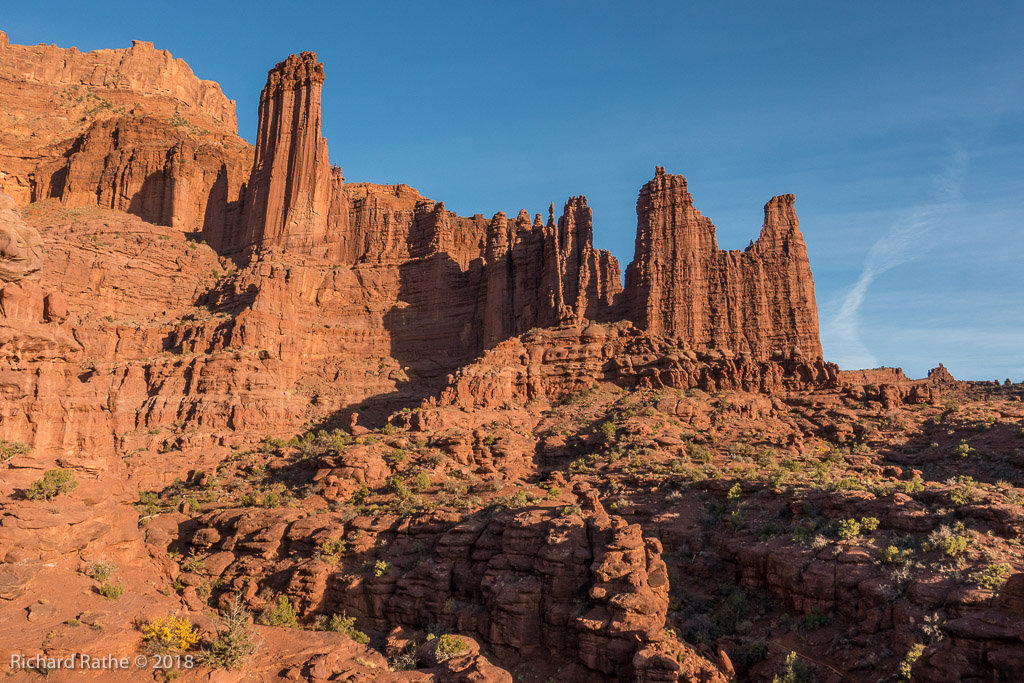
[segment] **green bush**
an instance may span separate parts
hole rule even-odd
[[[369,636],[365,633],[355,628],[355,617],[349,617],[346,615],[341,615],[333,614],[330,619],[327,630],[345,634],[357,643],[365,645],[369,643]]]
[[[924,645],[916,642],[910,649],[898,666],[898,672],[902,681],[911,681],[911,671],[913,665],[922,654],[924,650]]]
[[[106,582],[116,571],[116,567],[114,563],[109,561],[98,561],[91,564],[88,568],[86,572],[90,578],[99,582]]]
[[[687,451],[692,459],[704,463],[709,463],[713,460],[713,455],[709,449],[701,445],[690,442],[687,446]]]
[[[954,454],[962,458],[966,458],[975,453],[977,451],[970,446],[965,440],[959,443],[953,450]]]
[[[468,645],[462,637],[455,635],[446,634],[439,637],[435,652],[436,656],[438,662],[445,662],[460,654],[468,649]]]
[[[727,499],[730,501],[738,501],[742,496],[742,489],[741,485],[737,482],[730,488],[727,494]]]
[[[940,540],[938,547],[945,555],[954,557],[959,555],[966,551],[968,544],[968,540],[966,536],[960,535],[948,536]]]
[[[605,441],[610,442],[614,442],[617,432],[617,427],[612,421],[604,421],[599,428],[601,433]]]
[[[566,517],[573,515],[582,515],[582,507],[578,504],[573,504],[562,507],[560,511],[561,516]]]
[[[417,492],[422,492],[429,488],[431,484],[430,476],[424,471],[420,470],[412,479],[411,489]]]
[[[902,550],[893,544],[879,550],[879,561],[881,564],[894,565],[899,565],[908,562],[913,556],[913,550],[908,549]]]
[[[374,569],[374,573],[375,577],[381,577],[385,575],[388,571],[390,567],[389,563],[383,560],[379,560],[375,562]]]
[[[860,524],[864,533],[872,533],[878,529],[880,521],[874,517],[862,517],[860,520]]]
[[[772,683],[815,683],[816,679],[813,671],[795,652],[791,652],[786,657],[782,674],[773,676]]]
[[[339,560],[340,556],[347,550],[347,542],[343,539],[326,539],[318,545],[316,553],[319,558],[329,564],[336,564]]]
[[[947,482],[952,485],[949,495],[951,502],[957,505],[967,505],[977,500],[978,496],[978,492],[976,488],[976,483],[973,477],[961,475],[953,478]]]
[[[915,476],[914,478],[908,481],[900,482],[897,487],[906,495],[912,495],[923,490],[924,488],[924,483],[922,477]]]
[[[996,590],[1002,587],[1008,577],[1013,571],[1012,566],[1006,563],[993,563],[981,570],[971,574],[971,579],[983,587],[992,590]]]
[[[44,500],[49,501],[62,494],[69,492],[79,485],[72,471],[63,469],[53,469],[45,472],[42,478],[33,483],[26,493],[27,498],[33,500]]]
[[[856,519],[847,519],[841,521],[838,526],[837,535],[843,539],[853,539],[860,535],[861,531],[861,525]]]
[[[0,440],[0,463],[6,462],[17,456],[28,454],[31,450],[28,445],[17,441],[12,441]]]
[[[296,611],[289,598],[284,595],[279,595],[276,601],[272,603],[268,603],[260,613],[258,621],[261,624],[271,626],[291,627],[294,628],[298,626],[298,619]]]
[[[124,585],[120,583],[112,583],[108,581],[102,584],[98,589],[99,594],[110,600],[115,600],[121,597],[125,591]]]
[[[216,637],[205,650],[201,652],[198,659],[201,664],[212,667],[237,670],[242,668],[259,648],[261,643],[255,631],[249,623],[251,615],[243,606],[237,596],[232,596],[226,611],[222,616],[223,628],[219,629]]]

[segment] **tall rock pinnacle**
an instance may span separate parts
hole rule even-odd
[[[795,212],[793,195],[777,196],[766,204],[764,224],[759,239],[744,251],[719,251],[713,223],[694,208],[684,177],[665,173],[659,166],[653,179],[641,189],[637,204],[638,226],[634,259],[627,269],[625,294],[628,317],[639,327],[656,334],[676,338],[689,345],[731,349],[765,359],[778,352],[819,358],[822,354],[813,282],[804,242]]]
[[[243,245],[278,246],[294,251],[319,256],[331,256],[333,241],[328,230],[332,191],[332,175],[326,142],[321,136],[321,90],[324,79],[323,65],[318,62],[315,53],[305,52],[297,56],[292,55],[269,71],[266,85],[261,94],[259,113],[259,128],[254,163],[247,195]]]

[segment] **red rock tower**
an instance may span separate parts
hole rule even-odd
[[[332,189],[332,174],[326,141],[321,137],[321,92],[325,71],[313,52],[305,52],[297,56],[292,55],[269,71],[267,82],[260,99],[258,136],[253,167],[248,190],[242,246],[278,246],[292,251],[323,257],[331,256],[337,241],[337,230],[329,230]]]
[[[719,251],[713,223],[694,208],[684,177],[665,173],[659,166],[653,179],[641,189],[637,204],[638,228],[633,262],[627,267],[625,298],[628,317],[639,327],[656,334],[677,339],[688,346],[727,349],[765,359],[776,353],[816,358],[822,355],[814,287],[805,245],[795,212],[793,194],[775,197],[765,205],[765,221],[759,239],[743,251]]]

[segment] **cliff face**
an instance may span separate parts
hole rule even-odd
[[[328,222],[333,197],[342,202],[340,168],[333,174],[329,163],[327,144],[321,136],[321,90],[324,79],[323,65],[316,61],[316,54],[307,52],[297,56],[293,55],[270,71],[260,100],[258,141],[250,181],[241,246],[278,246],[301,253],[336,258],[338,237],[344,230],[347,214],[343,207],[338,207],[329,237]]]
[[[528,213],[522,210],[514,221],[509,221],[503,213],[496,214],[488,228],[485,252],[486,274],[486,296],[483,307],[483,347],[488,348],[511,336],[525,332],[531,328],[576,323],[588,319],[608,320],[614,298],[620,289],[618,262],[606,252],[600,252],[592,248],[592,213],[584,197],[571,197],[566,204],[556,226],[552,204],[547,224],[542,224],[539,213],[532,223]]]
[[[156,49],[149,43],[135,41],[130,49],[87,52],[42,45],[31,47],[8,44],[7,35],[0,33],[0,176],[0,191],[11,195],[20,205],[56,197],[66,208],[98,206],[132,213],[150,222],[196,231],[209,224],[211,233],[237,232],[238,199],[251,164],[251,147],[236,134],[235,104],[224,96],[216,82],[199,80],[184,61]]]
[[[584,197],[570,197],[556,222],[553,206],[546,222],[530,214],[460,217],[407,186],[345,185],[340,168],[331,168],[321,129],[321,93],[325,71],[312,52],[293,55],[270,70],[260,101],[258,139],[252,163],[233,132],[234,110],[215,85],[195,78],[185,64],[143,42],[127,50],[83,53],[55,48],[9,46],[3,39],[4,65],[0,71],[0,98],[12,104],[2,142],[21,144],[19,123],[32,112],[22,89],[41,89],[65,114],[50,136],[64,141],[16,159],[0,159],[10,171],[2,181],[20,202],[56,198],[66,207],[100,206],[133,213],[150,222],[201,232],[206,243],[244,263],[262,249],[277,249],[347,267],[374,264],[394,353],[413,356],[423,349],[461,359],[535,327],[627,318],[647,332],[676,340],[685,347],[731,349],[763,360],[776,355],[821,358],[813,280],[790,194],[772,199],[766,206],[764,227],[758,240],[743,252],[718,250],[714,226],[695,209],[684,178],[659,172],[640,192],[635,259],[626,272],[627,290],[621,293],[618,264],[610,254],[592,248],[593,217]]]
[[[638,225],[634,260],[626,272],[626,315],[641,328],[658,335],[679,339],[688,346],[726,348],[764,359],[775,354],[822,357],[814,288],[805,246],[795,213],[793,194],[775,197],[765,205],[765,220],[759,239],[743,251],[719,251],[712,222],[695,209],[684,177],[667,174],[658,166],[654,179],[641,189],[637,204]]]
[[[79,86],[102,89],[112,94],[122,93],[121,101],[135,103],[141,98],[151,100],[149,108],[161,106],[170,113],[179,105],[198,121],[209,125],[232,130],[237,129],[235,102],[226,98],[217,82],[198,79],[183,59],[174,59],[167,50],[156,50],[152,42],[133,41],[130,49],[106,49],[83,53],[74,47],[66,49],[51,45],[25,46],[10,44],[6,34],[0,31],[0,79],[27,84],[39,84],[49,88]]]

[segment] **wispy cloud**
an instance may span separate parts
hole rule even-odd
[[[826,328],[826,334],[830,341],[829,356],[845,368],[869,368],[878,366],[878,361],[861,337],[860,309],[873,282],[884,273],[917,258],[928,249],[924,237],[941,225],[944,217],[948,216],[954,206],[962,202],[962,187],[968,159],[967,153],[958,149],[952,155],[943,173],[933,177],[934,197],[930,202],[916,206],[894,222],[885,233],[872,245],[857,281],[844,296],[838,310]]]

